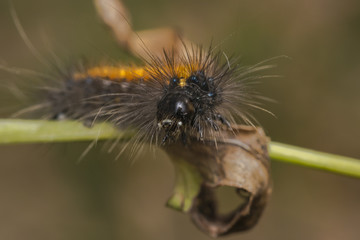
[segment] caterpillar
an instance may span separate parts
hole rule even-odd
[[[230,62],[221,63],[221,53],[214,53],[213,47],[205,50],[201,47],[193,47],[189,49],[185,47],[184,55],[176,55],[165,51],[163,57],[152,56],[143,67],[127,66],[116,66],[106,65],[79,69],[63,77],[63,81],[60,87],[47,90],[45,103],[51,119],[74,119],[83,121],[86,125],[90,125],[97,121],[109,121],[120,129],[133,128],[138,129],[137,139],[163,145],[168,143],[180,141],[186,144],[192,139],[199,141],[206,139],[215,139],[221,136],[221,129],[228,128],[240,119],[251,124],[251,119],[246,111],[246,107],[256,107],[254,96],[250,94],[247,86],[244,82],[248,74],[258,69],[255,67],[246,69],[236,66],[232,67]]]

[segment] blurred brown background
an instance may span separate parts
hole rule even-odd
[[[238,1],[190,0],[176,1],[154,0],[129,0],[125,2],[130,10],[135,28],[142,29],[164,26],[176,26],[181,28],[189,39],[208,44],[213,37],[216,43],[223,42],[221,48],[228,54],[241,55],[244,63],[253,64],[265,59],[285,54],[292,58],[276,60],[278,67],[272,71],[285,77],[265,80],[258,88],[267,96],[277,100],[278,104],[268,104],[268,108],[277,115],[277,119],[265,114],[256,115],[273,140],[329,152],[360,158],[360,2],[356,0],[314,0],[294,1],[284,0]],[[48,144],[0,146],[0,239],[209,239],[192,225],[187,216],[166,208],[164,204],[171,192],[174,179],[172,165],[160,152],[157,159],[144,156],[133,164],[127,159],[114,160],[114,156],[101,150],[101,144],[87,155],[80,164],[75,164],[88,143],[68,143],[64,144]],[[273,196],[259,224],[252,231],[230,236],[225,239],[360,239],[360,180],[354,179],[281,163],[273,161],[274,192]],[[19,0],[13,0],[17,12],[25,30],[39,51],[47,57],[51,56],[50,49],[69,67],[81,57],[95,61],[106,58],[123,59],[123,54],[110,34],[98,20],[91,1]],[[29,51],[17,32],[10,15],[10,8],[7,0],[0,0],[0,63],[43,72],[44,68]],[[18,98],[2,93],[0,97],[1,117],[7,117],[21,102]],[[0,71],[1,86],[22,84],[27,79]]]

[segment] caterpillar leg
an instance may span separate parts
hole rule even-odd
[[[216,117],[221,123],[225,125],[230,129],[231,129],[231,125],[229,121],[223,116],[221,114],[217,114]]]

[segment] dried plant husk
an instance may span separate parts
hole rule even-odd
[[[189,214],[196,226],[210,236],[215,237],[246,230],[252,228],[258,221],[268,201],[272,188],[270,172],[270,162],[267,148],[269,140],[262,129],[248,126],[234,125],[231,130],[223,130],[223,135],[221,139],[213,140],[193,141],[189,144],[175,143],[163,147],[174,163],[177,176],[174,194],[168,202],[168,206]],[[214,192],[215,188],[226,186],[234,188],[239,198],[239,205],[232,211],[226,214],[220,214],[218,211],[218,204]]]

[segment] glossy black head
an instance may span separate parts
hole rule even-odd
[[[182,128],[185,124],[185,126],[191,124],[195,115],[195,108],[191,100],[185,93],[177,92],[173,93],[171,92],[164,97],[158,104],[157,118],[158,120],[158,126],[166,129],[170,129],[174,130],[177,128]]]
[[[191,74],[187,77],[177,76],[170,79],[169,83],[164,90],[164,97],[158,102],[157,113],[157,123],[160,131],[163,135],[163,143],[170,141],[175,141],[181,138],[185,143],[187,138],[199,133],[199,139],[202,135],[202,130],[208,126],[204,126],[204,122],[208,122],[211,127],[216,128],[216,112],[215,108],[219,105],[221,100],[215,90],[213,78],[209,77],[206,77],[204,73],[199,71]]]

